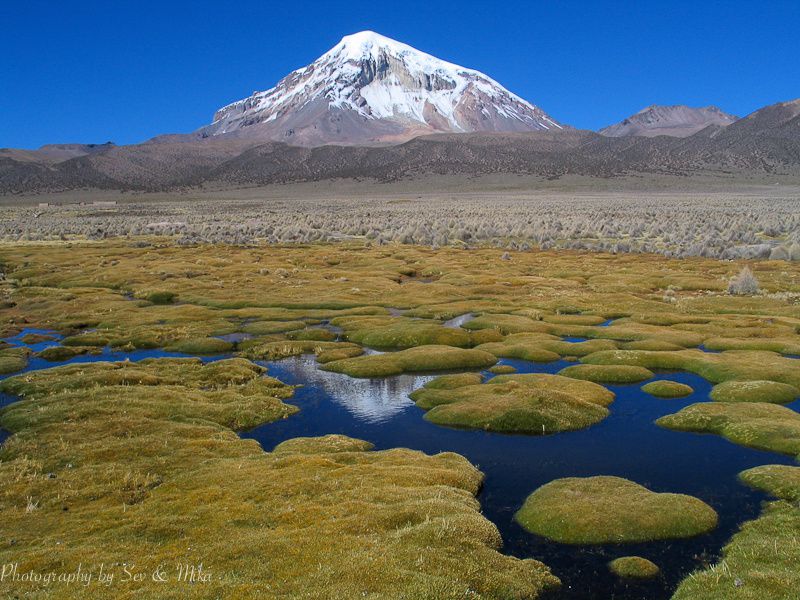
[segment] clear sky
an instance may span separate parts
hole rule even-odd
[[[740,116],[768,104],[800,97],[800,0],[764,2],[636,1],[625,2],[493,1],[324,2],[237,0],[228,1],[72,0],[0,2],[0,147],[32,148],[48,142],[98,142],[135,143],[158,134],[191,131],[209,122],[218,107],[274,85],[285,74],[314,60],[348,34],[369,28],[446,60],[483,71],[558,120],[580,128],[594,129],[616,122],[650,104],[715,105]]]

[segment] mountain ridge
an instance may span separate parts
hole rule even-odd
[[[471,176],[502,173],[534,175],[554,179],[569,175],[610,178],[631,175],[651,174],[685,176],[702,173],[729,176],[738,173],[800,176],[800,100],[771,104],[725,127],[709,126],[689,137],[643,136],[607,137],[591,131],[570,129],[527,132],[463,133],[442,133],[417,137],[401,144],[378,146],[332,145],[309,147],[277,142],[260,143],[241,138],[222,136],[190,139],[185,136],[169,137],[137,145],[112,147],[54,164],[29,160],[21,161],[0,154],[0,193],[32,193],[87,188],[151,191],[171,191],[206,186],[253,186],[334,179],[396,181],[427,174]]]

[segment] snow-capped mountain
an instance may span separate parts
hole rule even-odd
[[[602,129],[598,133],[610,137],[640,136],[651,137],[659,135],[665,135],[673,137],[687,137],[711,125],[724,127],[736,121],[737,117],[729,114],[714,106],[695,108],[683,105],[664,106],[660,105],[651,105],[618,123]]]
[[[308,66],[290,73],[274,87],[223,107],[215,113],[213,123],[197,131],[204,136],[232,135],[284,141],[298,145],[344,144],[403,141],[420,134],[439,132],[513,132],[561,129],[560,125],[540,109],[512,93],[482,73],[443,61],[406,45],[370,31],[365,31],[344,37],[341,42]]]

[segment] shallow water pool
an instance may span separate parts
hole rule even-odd
[[[407,396],[435,375],[408,375],[379,379],[355,379],[319,370],[312,355],[266,363],[269,374],[291,384],[302,384],[291,401],[302,409],[300,413],[280,422],[267,424],[241,435],[259,441],[266,451],[288,438],[337,433],[368,440],[379,449],[407,447],[430,453],[452,451],[464,455],[487,475],[479,497],[484,514],[499,527],[505,543],[503,551],[514,556],[537,558],[549,566],[563,580],[563,588],[555,597],[569,599],[609,598],[653,600],[669,597],[679,581],[689,573],[717,559],[720,549],[742,522],[757,517],[765,496],[736,482],[739,471],[763,464],[793,464],[792,458],[736,446],[717,436],[668,431],[653,424],[658,417],[677,411],[691,403],[707,400],[712,384],[690,373],[658,373],[655,377],[690,384],[696,393],[682,399],[657,399],[641,391],[640,385],[608,386],[617,396],[608,419],[588,429],[546,436],[511,435],[451,429],[430,424],[422,418],[424,413]],[[714,532],[692,539],[626,545],[572,546],[555,543],[526,532],[512,518],[530,492],[548,482],[564,476],[614,475],[627,478],[660,492],[686,493],[703,499],[718,511],[721,523]],[[649,583],[621,582],[607,570],[607,563],[614,558],[633,554],[650,558],[662,568],[663,576]],[[563,361],[541,364],[503,358],[500,363],[514,366],[519,373],[541,372],[554,373],[573,363]]]

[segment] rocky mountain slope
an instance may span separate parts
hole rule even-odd
[[[661,135],[676,137],[688,137],[710,126],[726,126],[736,121],[736,117],[725,112],[714,106],[694,108],[683,105],[664,106],[652,105],[618,123],[604,128],[599,131],[601,135],[612,137],[639,136],[650,137]]]
[[[211,124],[197,131],[200,136],[233,136],[268,141],[283,141],[296,145],[316,146],[328,143],[357,144],[404,141],[419,135],[437,132],[512,132],[561,129],[560,125],[540,109],[512,93],[483,73],[446,62],[368,30],[344,38],[335,46],[311,64],[289,74],[274,87],[218,109]]]

